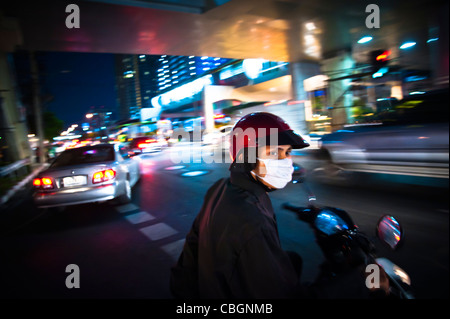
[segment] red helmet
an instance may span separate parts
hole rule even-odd
[[[244,115],[235,125],[230,135],[230,155],[233,161],[234,161],[241,150],[245,148],[256,147],[264,145],[270,145],[275,137],[278,145],[291,145],[293,149],[298,149],[310,146],[301,136],[295,133],[283,119],[271,113],[263,112],[257,112]]]

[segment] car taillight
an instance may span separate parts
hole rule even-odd
[[[41,178],[35,178],[33,181],[33,185],[37,188],[50,189],[54,188],[53,182],[51,178],[45,177]]]
[[[145,143],[140,143],[139,145],[138,143],[138,148],[142,148],[141,149],[146,147],[149,145]]]
[[[95,183],[100,183],[104,182],[109,181],[115,178],[116,174],[116,172],[112,169],[106,169],[108,170],[99,171],[93,174],[93,178],[92,181],[95,185]]]

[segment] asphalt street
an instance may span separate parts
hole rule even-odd
[[[201,206],[207,189],[218,179],[228,175],[228,163],[207,163],[197,160],[202,149],[190,149],[191,158],[180,162],[179,148],[142,156],[141,161],[142,178],[133,190],[133,198],[131,204],[117,205],[106,203],[72,206],[64,209],[40,212],[33,206],[31,186],[20,191],[0,210],[0,268],[1,298],[131,298],[170,299],[169,280],[170,268],[179,256],[186,235]],[[309,152],[294,155],[294,161],[304,166],[308,173],[306,182],[317,198],[317,205],[338,207],[348,211],[361,230],[369,235],[375,242],[380,256],[387,257],[408,272],[417,298],[448,298],[449,246],[449,221],[448,188],[436,183],[404,183],[400,180],[366,176],[358,184],[346,187],[324,184],[315,175],[319,164]],[[301,184],[290,184],[284,189],[270,194],[276,212],[281,242],[285,249],[296,251],[303,257],[304,265],[302,281],[313,281],[324,258],[309,226],[298,220],[292,213],[280,207],[285,201],[299,206],[307,204],[307,193]],[[374,237],[377,220],[384,214],[394,215],[402,224],[406,239],[399,251],[391,251]],[[76,265],[80,273],[79,288],[67,288],[67,281],[71,274],[69,265]]]

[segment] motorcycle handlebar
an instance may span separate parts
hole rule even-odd
[[[283,203],[282,206],[284,209],[289,210],[295,213],[300,220],[303,221],[310,223],[313,221],[317,213],[317,210],[313,205],[306,207],[295,206],[289,203]]]
[[[283,208],[291,211],[296,213],[300,213],[304,211],[307,208],[305,207],[301,207],[292,205],[289,203],[283,203],[282,206]]]

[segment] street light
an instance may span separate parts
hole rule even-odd
[[[400,49],[407,49],[412,47],[416,45],[416,42],[407,42],[403,43],[400,47]]]
[[[87,115],[86,113],[86,118],[90,119],[91,117],[92,119],[93,115],[92,113],[88,113]]]
[[[357,43],[362,44],[370,42],[373,38],[374,37],[369,36],[365,36],[363,37],[357,41]]]

